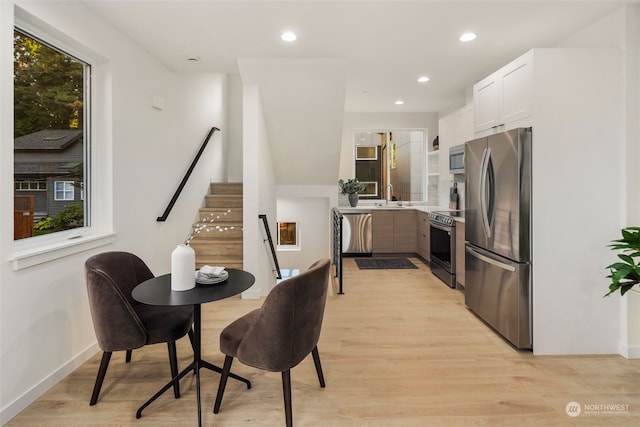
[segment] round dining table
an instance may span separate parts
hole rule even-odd
[[[150,279],[137,285],[132,292],[132,296],[136,301],[150,305],[174,306],[193,305],[194,311],[193,338],[193,361],[138,409],[135,417],[140,419],[143,410],[181,379],[188,373],[193,371],[196,377],[196,390],[198,425],[202,426],[201,415],[200,368],[206,368],[221,374],[221,368],[202,359],[201,354],[201,304],[224,299],[238,294],[250,288],[255,283],[255,277],[250,273],[239,269],[227,268],[228,278],[223,282],[211,284],[197,284],[193,289],[182,291],[171,290],[171,274],[167,274]],[[251,388],[250,381],[235,374],[230,374],[231,377],[247,384],[247,388]]]

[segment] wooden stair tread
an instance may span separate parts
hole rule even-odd
[[[210,188],[210,194],[236,194],[243,195],[243,183],[211,183]]]
[[[201,228],[200,232],[196,234],[190,243],[196,253],[196,267],[199,268],[204,265],[216,265],[241,269],[243,265],[243,214],[242,210],[243,202],[243,183],[211,183],[209,193],[204,198],[204,206],[198,210],[199,222],[193,225],[194,229]]]

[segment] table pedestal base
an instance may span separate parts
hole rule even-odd
[[[139,408],[136,413],[136,417],[137,419],[141,418],[143,410],[183,378],[189,372],[194,371],[196,378],[196,387],[198,414],[198,425],[201,425],[201,408],[200,385],[200,374],[199,372],[202,367],[219,373],[223,373],[221,368],[206,361],[202,360],[192,362],[189,366],[182,371]],[[249,380],[232,373],[229,373],[230,377],[243,382],[247,384],[247,389],[251,389],[251,384]]]
[[[201,426],[201,404],[200,381],[200,369],[205,368],[222,374],[222,369],[219,367],[201,359],[201,308],[200,304],[194,304],[194,338],[193,342],[194,358],[193,362],[170,381],[153,396],[139,408],[135,415],[137,419],[141,418],[143,410],[164,393],[176,384],[188,373],[193,371],[196,377],[197,411],[198,409],[198,425]],[[247,384],[247,389],[251,388],[250,380],[229,372],[230,377],[243,382]]]

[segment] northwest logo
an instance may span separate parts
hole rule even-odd
[[[575,402],[570,402],[566,404],[565,410],[567,415],[571,417],[577,417],[581,412],[581,406],[579,403]]]

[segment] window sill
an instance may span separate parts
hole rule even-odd
[[[301,251],[301,247],[299,246],[278,246],[277,249],[277,251],[287,252],[288,251]]]
[[[104,233],[100,234],[82,235],[78,237],[60,240],[22,250],[16,251],[13,257],[8,260],[12,263],[13,270],[19,270],[23,269],[71,255],[113,243],[116,239],[115,233]]]

